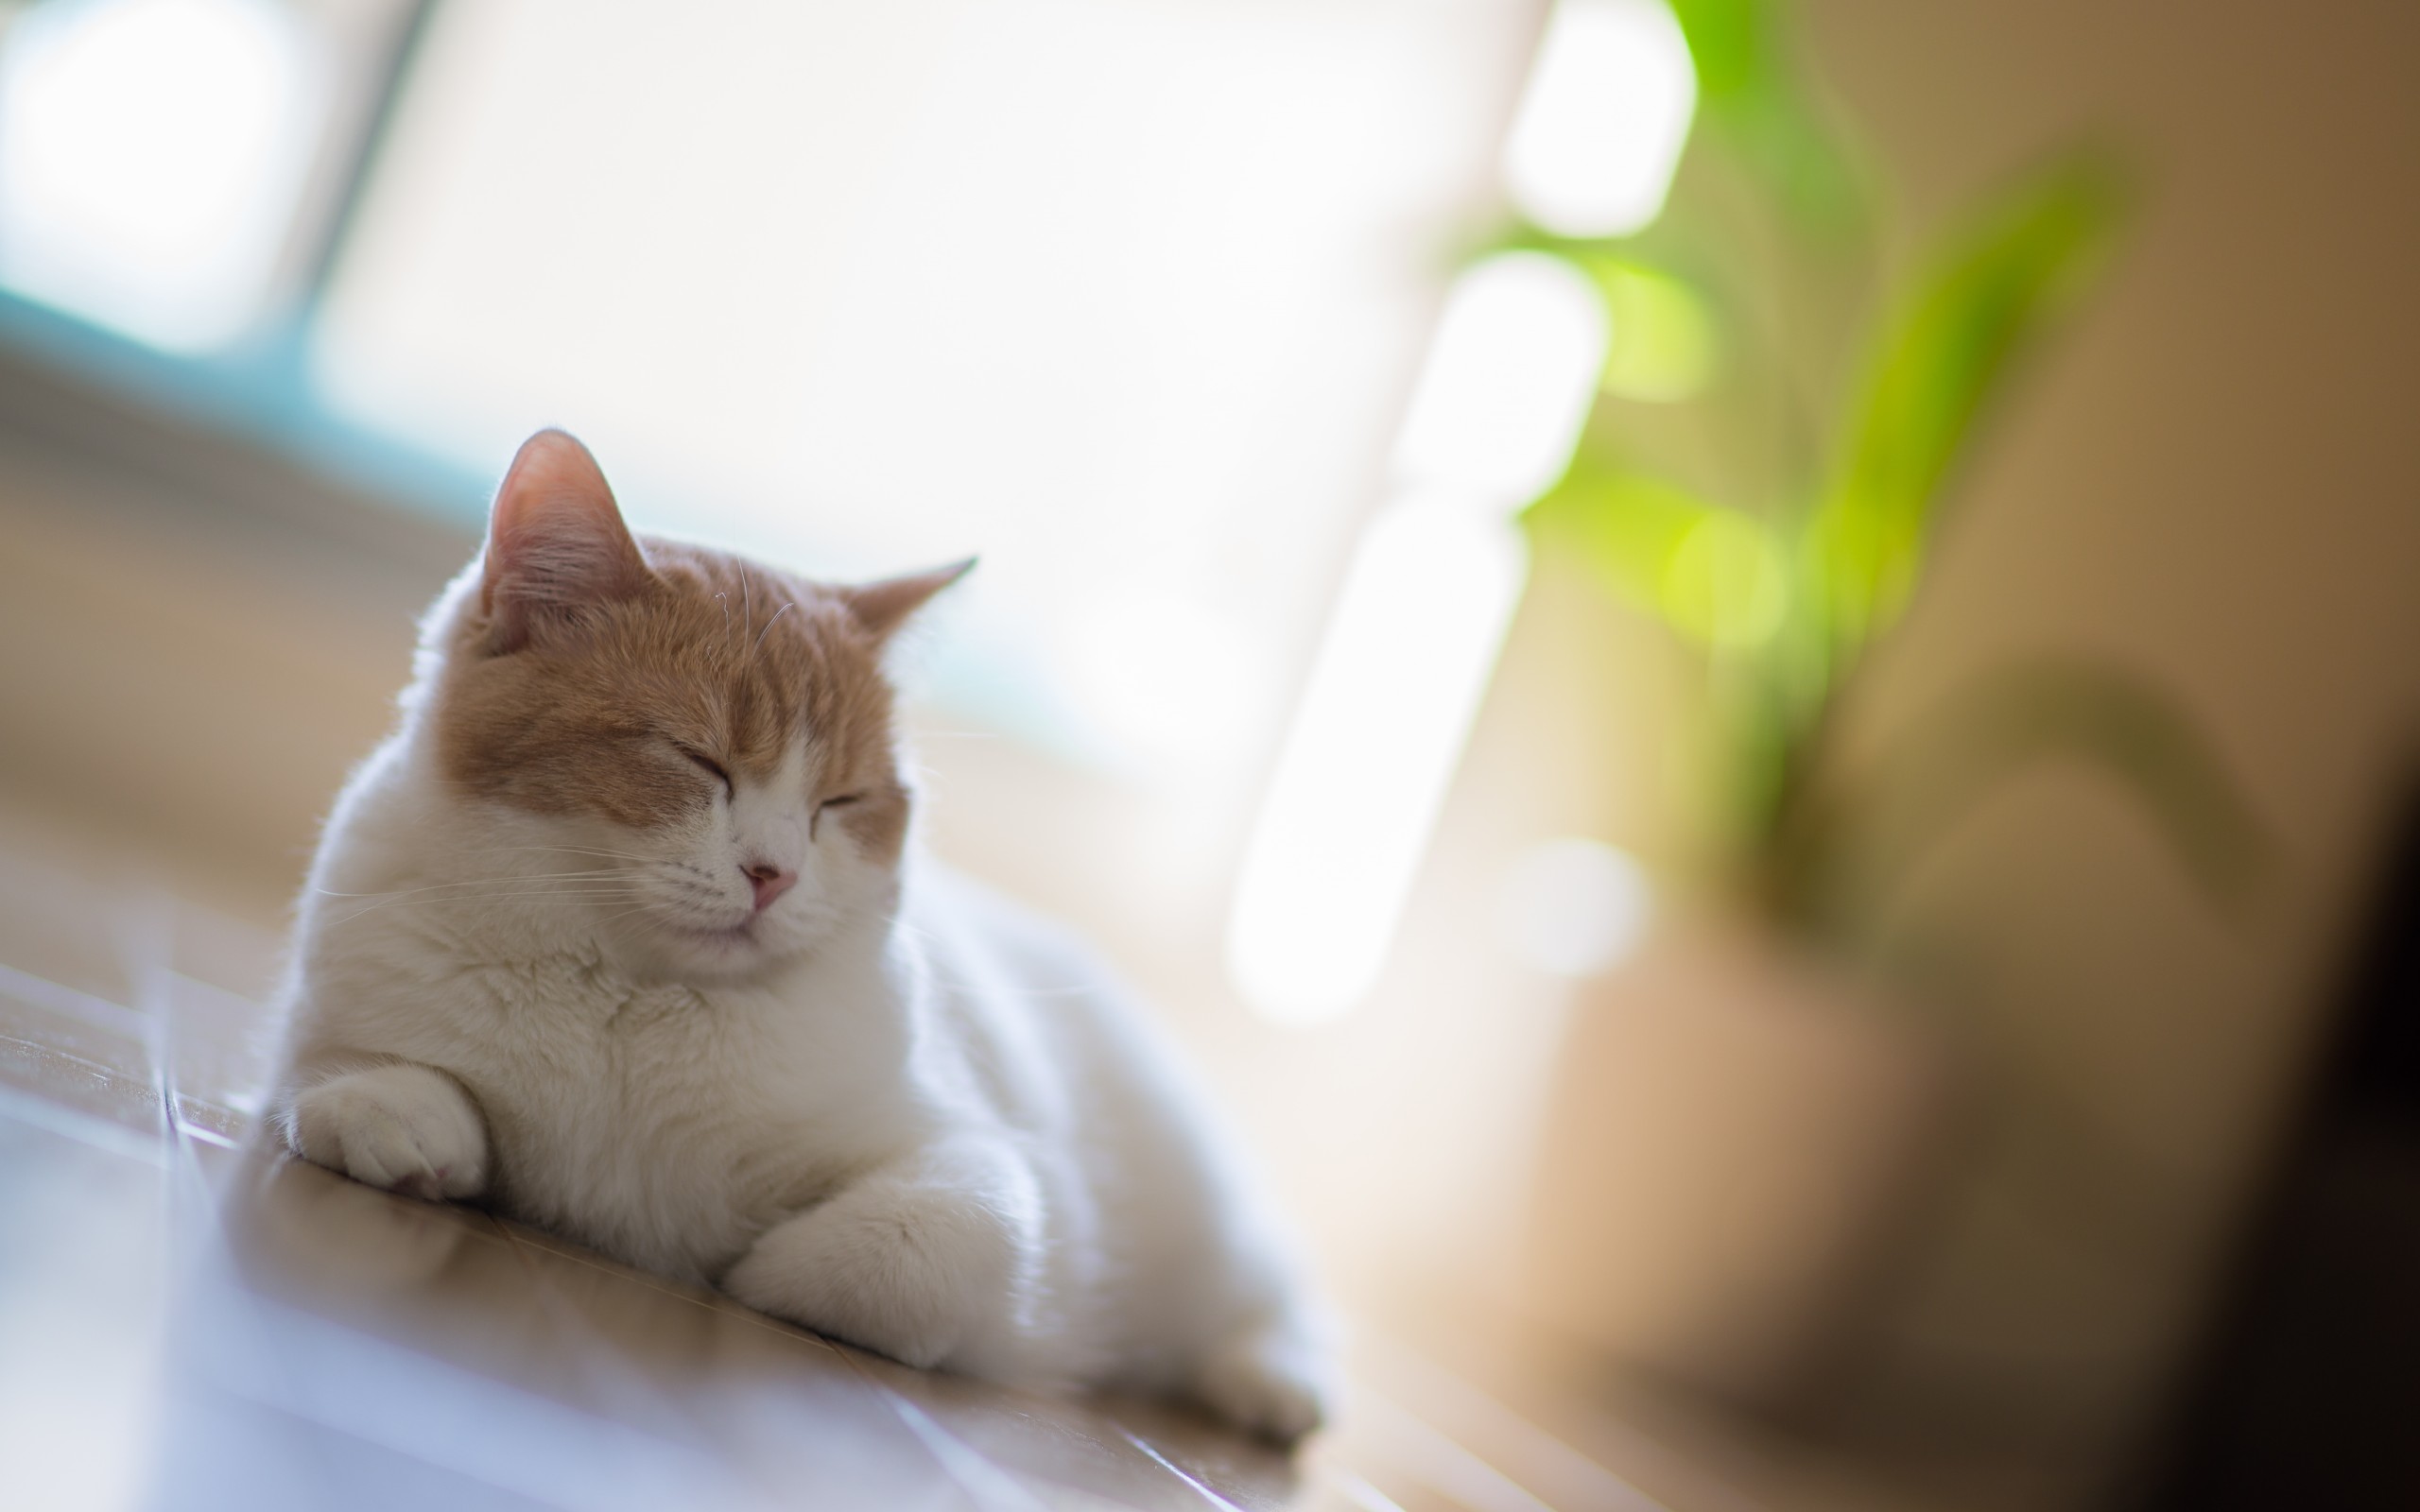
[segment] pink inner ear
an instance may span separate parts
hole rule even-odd
[[[492,511],[481,599],[491,620],[493,644],[498,653],[519,648],[548,612],[631,595],[644,587],[650,575],[600,470],[584,446],[562,431],[540,431],[522,446],[498,490]]]

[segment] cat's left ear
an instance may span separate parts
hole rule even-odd
[[[887,638],[935,595],[969,573],[977,563],[974,557],[940,568],[838,590],[838,595],[859,624],[879,638]]]
[[[546,429],[525,441],[498,490],[492,510],[480,600],[489,619],[489,644],[497,655],[517,650],[552,622],[577,612],[582,606],[633,596],[645,591],[653,576],[622,519],[610,487],[588,450],[565,432]]]

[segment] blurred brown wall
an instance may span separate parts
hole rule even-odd
[[[153,872],[226,910],[269,923],[280,919],[337,783],[385,730],[408,660],[417,610],[471,551],[469,532],[438,524],[9,353],[0,353],[0,806],[14,822],[4,837],[21,841],[31,824],[97,865]]]
[[[2283,885],[2241,929],[2205,909],[2130,805],[2084,773],[2045,767],[2004,793],[1936,852],[1895,908],[1890,933],[1904,951],[1948,963],[1952,1030],[1986,1072],[1965,1177],[1877,1335],[1873,1404],[1897,1427],[2099,1461],[2125,1452],[2152,1412],[2310,1053],[2390,799],[2420,747],[2420,9],[2381,0],[2300,5],[2076,0],[1992,5],[1930,0],[1807,0],[1815,54],[1904,192],[1908,221],[1928,227],[2048,146],[2097,129],[2135,153],[2149,192],[2122,261],[1985,444],[1915,613],[1858,692],[1846,748],[1869,754],[1961,678],[2014,652],[2085,649],[2161,679],[2197,712],[2286,846]]]

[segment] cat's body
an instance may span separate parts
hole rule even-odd
[[[662,1274],[717,1284],[752,1305],[908,1361],[1031,1385],[1122,1384],[1196,1396],[1240,1424],[1289,1440],[1318,1423],[1322,1366],[1316,1327],[1277,1243],[1167,1059],[1088,955],[1053,931],[913,855],[879,651],[893,627],[953,574],[847,591],[803,584],[698,548],[631,541],[577,443],[542,436],[507,478],[487,554],[433,610],[401,726],[338,800],[302,906],[278,1121],[300,1154],[381,1186],[482,1202]]]

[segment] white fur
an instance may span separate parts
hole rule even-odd
[[[402,724],[339,798],[302,898],[277,1115],[296,1152],[370,1183],[421,1195],[479,1200],[656,1272],[720,1285],[753,1306],[908,1361],[1028,1385],[1124,1384],[1195,1395],[1240,1425],[1289,1440],[1319,1423],[1325,1368],[1320,1332],[1272,1231],[1156,1041],[1083,950],[973,885],[911,858],[903,875],[857,854],[843,824],[806,812],[803,742],[782,784],[747,784],[684,833],[653,834],[528,814],[462,797],[439,775],[425,700],[452,620],[466,610],[468,576],[434,610]],[[756,920],[742,866],[762,859],[798,869],[800,882]]]

